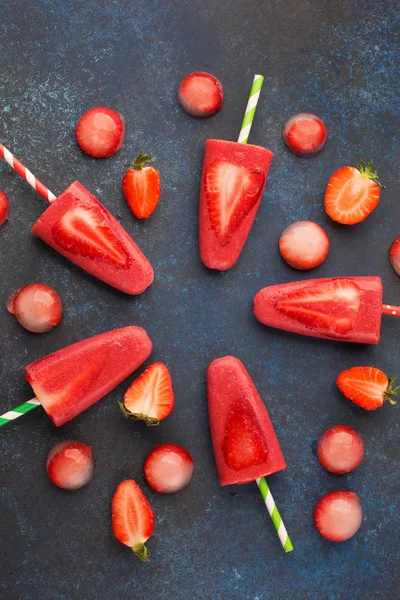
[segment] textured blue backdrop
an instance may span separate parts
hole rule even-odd
[[[157,279],[142,297],[129,298],[92,279],[33,237],[29,228],[45,207],[44,202],[4,164],[0,165],[0,186],[10,196],[11,218],[0,234],[0,407],[2,412],[31,395],[23,376],[23,365],[66,344],[107,329],[135,323],[146,327],[155,344],[152,359],[164,360],[171,369],[176,395],[176,411],[156,430],[124,421],[116,407],[126,384],[66,426],[57,430],[39,409],[0,431],[1,598],[9,600],[109,600],[130,598],[159,600],[275,600],[290,597],[301,600],[385,599],[398,597],[399,518],[398,409],[386,407],[375,414],[362,413],[341,397],[334,384],[338,371],[356,364],[373,364],[393,375],[399,372],[400,321],[386,319],[378,347],[357,347],[298,337],[261,327],[252,316],[252,296],[262,286],[309,276],[292,271],[279,257],[276,243],[283,228],[296,219],[314,219],[331,235],[331,254],[315,276],[380,274],[384,281],[386,302],[399,302],[400,281],[387,260],[388,245],[400,234],[398,186],[399,147],[396,138],[399,127],[397,2],[258,0],[182,0],[111,1],[91,0],[2,0],[0,30],[0,138],[57,194],[77,177],[116,214],[153,263]],[[269,480],[296,549],[289,556],[283,553],[255,486],[219,488],[209,436],[204,377],[209,361],[230,352],[244,361],[269,409],[288,463],[288,469]],[[251,141],[275,152],[265,195],[249,239],[237,266],[225,274],[208,272],[199,261],[197,246],[197,206],[203,148],[206,138],[236,139],[253,73],[266,75]],[[142,463],[151,446],[168,440],[185,445],[196,460],[196,473],[188,489],[169,497],[147,491],[156,515],[151,564],[143,565],[111,537],[110,502],[118,481],[131,476],[143,484]],[[324,215],[322,200],[327,179],[337,167],[373,158],[387,187],[377,210],[361,225],[347,229],[337,226]],[[42,337],[26,333],[5,310],[6,299],[17,287],[40,280],[56,287],[65,302],[65,316],[60,327]],[[110,159],[98,160],[82,155],[74,140],[74,126],[84,110],[99,103],[122,111],[127,123],[126,147]],[[321,539],[312,526],[312,507],[320,495],[339,488],[356,490],[362,500],[364,519],[360,532],[348,542],[337,546]],[[75,493],[64,493],[50,484],[43,469],[47,452],[55,442],[74,437],[93,445],[97,474],[89,486]],[[131,214],[119,190],[125,162],[141,151],[152,151],[162,175],[162,201],[152,218],[141,224]],[[340,422],[357,427],[366,442],[366,457],[359,470],[347,477],[334,477],[320,468],[312,448],[322,430]],[[222,111],[206,121],[190,119],[176,104],[176,89],[181,78],[193,70],[208,70],[221,79],[227,96]],[[329,143],[318,158],[307,160],[293,157],[281,143],[281,128],[288,115],[305,110],[320,114],[329,126]]]

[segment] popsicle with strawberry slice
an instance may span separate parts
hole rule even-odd
[[[209,365],[207,375],[207,389],[210,429],[216,465],[221,485],[244,484],[256,480],[273,520],[282,544],[286,552],[293,549],[292,545],[264,477],[286,469],[286,463],[277,437],[266,408],[248,372],[240,360],[232,356],[227,356],[215,360]]]
[[[49,202],[50,206],[34,224],[31,231],[65,257],[89,273],[112,286],[128,294],[134,295],[142,293],[152,282],[154,277],[152,266],[139,248],[119,223],[99,201],[80,183],[76,181],[57,197],[49,190],[8,151],[4,146],[0,143],[0,155],[36,190]]]
[[[366,276],[364,277],[343,277],[307,280],[275,285],[264,288],[257,293],[254,299],[254,315],[263,324],[280,329],[308,336],[341,341],[371,344],[377,344],[380,338],[381,314],[400,315],[400,307],[382,304],[382,280],[378,277]]]
[[[255,77],[238,142],[210,139],[206,143],[201,182],[199,216],[199,245],[201,260],[209,269],[227,270],[236,263],[249,234],[260,204],[272,158],[272,152],[260,146],[246,144],[263,80],[262,76],[256,75]]]
[[[68,346],[29,364],[26,368],[26,378],[35,393],[36,398],[5,414],[0,417],[0,426],[20,416],[36,406],[41,405],[56,426],[62,425],[88,408],[112,390],[141,365],[151,353],[152,343],[145,330],[134,325],[102,333]]]

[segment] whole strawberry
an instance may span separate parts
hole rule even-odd
[[[337,385],[344,395],[358,405],[366,410],[375,410],[381,407],[385,401],[389,401],[393,405],[398,402],[392,398],[398,394],[400,386],[393,387],[394,379],[390,380],[383,371],[373,367],[367,366],[365,367],[354,367],[344,371],[339,374],[336,381]]]
[[[136,217],[140,219],[148,218],[154,212],[159,200],[161,191],[160,176],[158,171],[152,166],[147,166],[148,162],[152,161],[152,154],[140,153],[133,162],[125,165],[128,169],[124,176],[122,183],[122,189],[129,206]]]

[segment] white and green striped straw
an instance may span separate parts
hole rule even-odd
[[[255,480],[266,506],[285,552],[289,552],[293,550],[293,546],[281,517],[278,509],[265,478],[262,477]],[[253,122],[256,109],[264,79],[262,75],[255,74],[253,79],[253,83],[250,92],[238,140],[238,143],[247,144]]]
[[[261,75],[256,74],[254,77],[252,86],[250,92],[249,97],[244,116],[238,140],[238,143],[247,143],[254,118],[255,113],[261,90],[265,78]]]
[[[7,412],[0,416],[0,427],[20,417],[40,405],[40,402],[35,398],[34,398],[18,406],[12,410]]]
[[[287,553],[293,550],[293,546],[273,497],[265,478],[261,477],[256,480],[258,486],[275,528],[277,532],[283,548],[286,553]]]

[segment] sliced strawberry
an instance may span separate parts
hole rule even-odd
[[[0,191],[0,228],[5,223],[8,218],[9,210],[9,202],[7,197],[5,193],[1,190]]]
[[[152,535],[154,528],[154,515],[150,503],[136,482],[132,480],[125,480],[120,483],[117,488],[112,501],[112,524],[114,536],[123,544],[131,548],[137,557],[143,562],[149,561],[150,555],[145,543]]]
[[[61,488],[69,490],[79,489],[88,483],[92,478],[94,469],[91,446],[78,441],[68,440],[58,444],[51,449],[47,457],[46,466],[47,472],[49,477],[54,484]]]
[[[337,279],[316,283],[312,283],[299,291],[287,295],[277,302],[277,308],[286,315],[310,327],[317,327],[323,330],[333,331],[341,334],[345,334],[351,331],[360,308],[360,289],[354,282],[344,279]]]
[[[265,175],[258,169],[250,171],[244,167],[238,166],[222,160],[214,160],[208,167],[204,177],[209,214],[211,225],[214,230],[221,245],[224,246],[228,244],[233,234],[259,200],[265,181]]]
[[[330,218],[339,223],[349,225],[355,224],[365,220],[376,207],[380,198],[380,187],[384,187],[378,180],[378,175],[374,168],[372,161],[367,164],[360,162],[357,168],[346,166],[335,172],[329,180],[326,189],[324,202],[326,211]]]
[[[172,493],[180,490],[187,486],[192,477],[194,466],[193,460],[189,453],[182,447],[176,444],[164,444],[154,448],[147,456],[144,465],[144,476],[149,486],[155,491],[161,493]]]
[[[329,429],[319,438],[317,446],[317,457],[323,467],[330,472],[337,474],[342,474],[349,473],[356,469],[362,461],[364,456],[364,445],[361,437],[356,430],[350,427],[342,425],[338,425]]]
[[[161,191],[160,178],[159,172],[152,166],[146,166],[147,163],[153,159],[151,154],[140,153],[136,158],[133,163],[129,163],[124,166],[130,167],[123,178],[122,185],[123,192],[130,207],[135,216],[140,219],[147,218],[154,212],[159,200]]]
[[[149,366],[131,385],[126,392],[124,398],[124,403],[119,403],[122,414],[127,418],[145,421],[147,425],[158,425],[160,421],[170,414],[174,406],[174,395],[171,377],[168,369],[165,364],[160,361]]]
[[[7,308],[10,313],[14,315],[22,326],[29,331],[36,333],[40,333],[49,331],[55,327],[61,320],[63,313],[63,309],[61,299],[57,292],[51,287],[41,283],[35,283],[23,287],[16,291],[9,299],[7,303]]]
[[[105,158],[115,153],[123,146],[125,139],[125,122],[121,114],[113,110],[106,107],[94,107],[85,112],[80,119],[76,127],[76,139],[81,149],[86,153],[95,158]]]
[[[324,262],[329,252],[330,242],[328,236],[320,226],[311,221],[299,221],[292,224],[285,229],[282,234],[279,241],[279,250],[284,260],[292,267],[299,270],[305,270],[315,268]]]
[[[205,72],[195,72],[190,74],[182,80],[178,90],[178,100],[182,107],[190,116],[203,118],[210,116],[219,110],[223,101],[223,89],[221,84],[217,78],[210,74]]]
[[[235,404],[230,411],[227,417],[225,428],[225,435],[222,448],[226,463],[232,468],[237,471],[248,468],[255,465],[261,464],[267,460],[267,451],[264,442],[263,435],[255,414],[250,405],[243,402]]]
[[[283,132],[283,140],[290,151],[297,155],[306,157],[314,155],[322,149],[327,139],[327,130],[322,120],[314,114],[306,113],[299,113],[290,118],[285,124]]]
[[[344,371],[339,374],[336,381],[337,385],[344,395],[358,405],[366,410],[374,410],[381,407],[386,399],[393,405],[398,402],[391,397],[397,395],[400,387],[393,387],[394,379],[390,380],[382,371],[376,368],[375,367],[354,367]]]
[[[129,265],[129,256],[122,244],[115,236],[107,225],[107,211],[100,206],[93,206],[89,208],[82,206],[77,206],[65,212],[61,218],[52,228],[52,234],[56,243],[65,250],[72,253],[109,263],[120,269],[127,269]]]
[[[400,237],[398,237],[393,243],[391,247],[390,246],[389,255],[390,261],[396,273],[400,275]]]
[[[328,540],[335,542],[339,542],[344,541],[350,538],[357,532],[361,525],[362,519],[362,508],[358,495],[351,491],[334,491],[323,496],[317,503],[314,510],[314,523],[316,528],[320,535]]]

